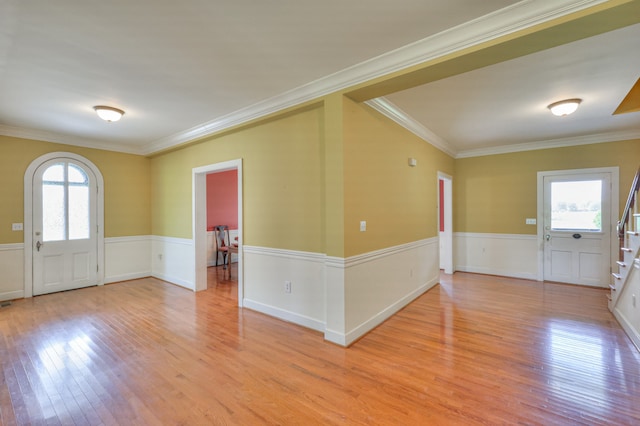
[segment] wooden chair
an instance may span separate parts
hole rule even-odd
[[[229,256],[229,248],[230,244],[229,235],[229,229],[227,225],[219,225],[214,227],[214,231],[216,238],[216,266],[218,266],[218,258],[220,253],[222,253],[223,259],[223,269],[226,269],[227,265],[227,258],[231,256]]]

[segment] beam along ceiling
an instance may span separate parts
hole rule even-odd
[[[7,0],[0,2],[0,134],[144,154],[149,154],[363,81],[410,63],[403,55],[433,37],[469,44],[474,28],[484,28],[486,39],[604,2],[600,0],[395,0],[339,1],[281,0],[274,2],[203,0],[76,1]],[[406,119],[430,132],[453,154],[497,146],[576,137],[588,134],[638,132],[638,112],[609,117],[639,76],[638,25],[467,73],[387,96],[385,101],[396,106]],[[585,99],[573,121],[552,121],[545,104],[565,97],[580,97]],[[96,118],[93,106],[107,105],[123,109],[126,115],[118,123],[106,123]]]

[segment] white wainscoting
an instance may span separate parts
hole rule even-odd
[[[151,262],[152,276],[181,286],[195,291],[195,259],[194,244],[192,239],[187,239],[159,236],[151,236]]]
[[[325,339],[347,347],[373,329],[439,282],[439,245],[438,238],[431,238],[388,248],[348,258],[344,261],[345,315],[345,327],[343,332],[336,330],[326,330]],[[334,259],[332,263],[336,263],[338,259]]]
[[[538,243],[536,235],[514,234],[465,233],[454,233],[454,262],[456,271],[470,272],[536,280],[541,279],[538,275]]]
[[[251,246],[244,245],[243,249],[244,275],[244,295],[243,306],[263,313],[319,331],[324,331],[325,325],[325,308],[324,263],[326,256],[322,254]],[[285,281],[291,282],[291,293],[285,293]]]
[[[325,339],[343,346],[348,346],[374,328],[437,283],[439,276],[438,251],[438,238],[433,238],[347,258],[328,257],[323,254],[249,246],[244,246],[245,284],[243,305],[248,308],[325,333]],[[291,281],[291,293],[285,293],[285,281]]]
[[[152,276],[151,265],[151,236],[129,236],[125,237],[115,237],[105,238],[105,276],[104,283],[110,283]]]
[[[18,299],[24,297],[24,244],[19,243],[13,244],[0,244],[0,301]]]

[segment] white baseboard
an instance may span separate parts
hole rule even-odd
[[[16,291],[4,292],[0,293],[0,301],[4,301],[11,300],[20,299],[24,298],[24,290],[18,290]]]
[[[268,305],[245,298],[243,304],[244,307],[272,316],[276,318],[318,331],[323,332],[325,328],[325,323],[315,319],[276,307]]]
[[[456,271],[488,275],[492,275],[506,277],[524,279],[533,280],[537,280],[537,274],[527,273],[522,273],[515,271],[511,269],[500,269],[485,267],[472,267],[460,266],[456,266]]]

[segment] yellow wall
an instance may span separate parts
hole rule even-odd
[[[0,136],[0,209],[0,244],[17,243],[24,242],[22,231],[11,231],[11,223],[22,223],[24,219],[24,175],[27,168],[33,160],[46,153],[60,151],[69,152],[84,156],[95,164],[103,175],[105,187],[105,237],[144,235],[150,235],[150,188],[149,175],[150,160],[142,156],[37,141],[4,136]]]
[[[192,168],[243,158],[243,208],[244,244],[313,252],[323,252],[323,183],[321,129],[323,115],[321,107],[301,111],[208,139],[196,144],[152,158],[151,172],[152,190],[152,230],[154,235],[188,238],[192,238]]]
[[[525,225],[525,218],[535,218],[537,214],[537,172],[542,171],[620,166],[620,212],[624,206],[633,177],[640,163],[640,140],[576,146],[460,159],[456,160],[454,183],[454,231],[459,232],[536,234],[536,226]]]
[[[437,236],[437,171],[453,175],[454,159],[400,126],[363,104],[359,104],[347,99],[344,107],[345,157],[345,227],[346,257],[431,237]],[[367,232],[360,232],[359,224],[364,219],[367,223]],[[408,162],[409,157],[417,159],[417,167],[409,167]]]

